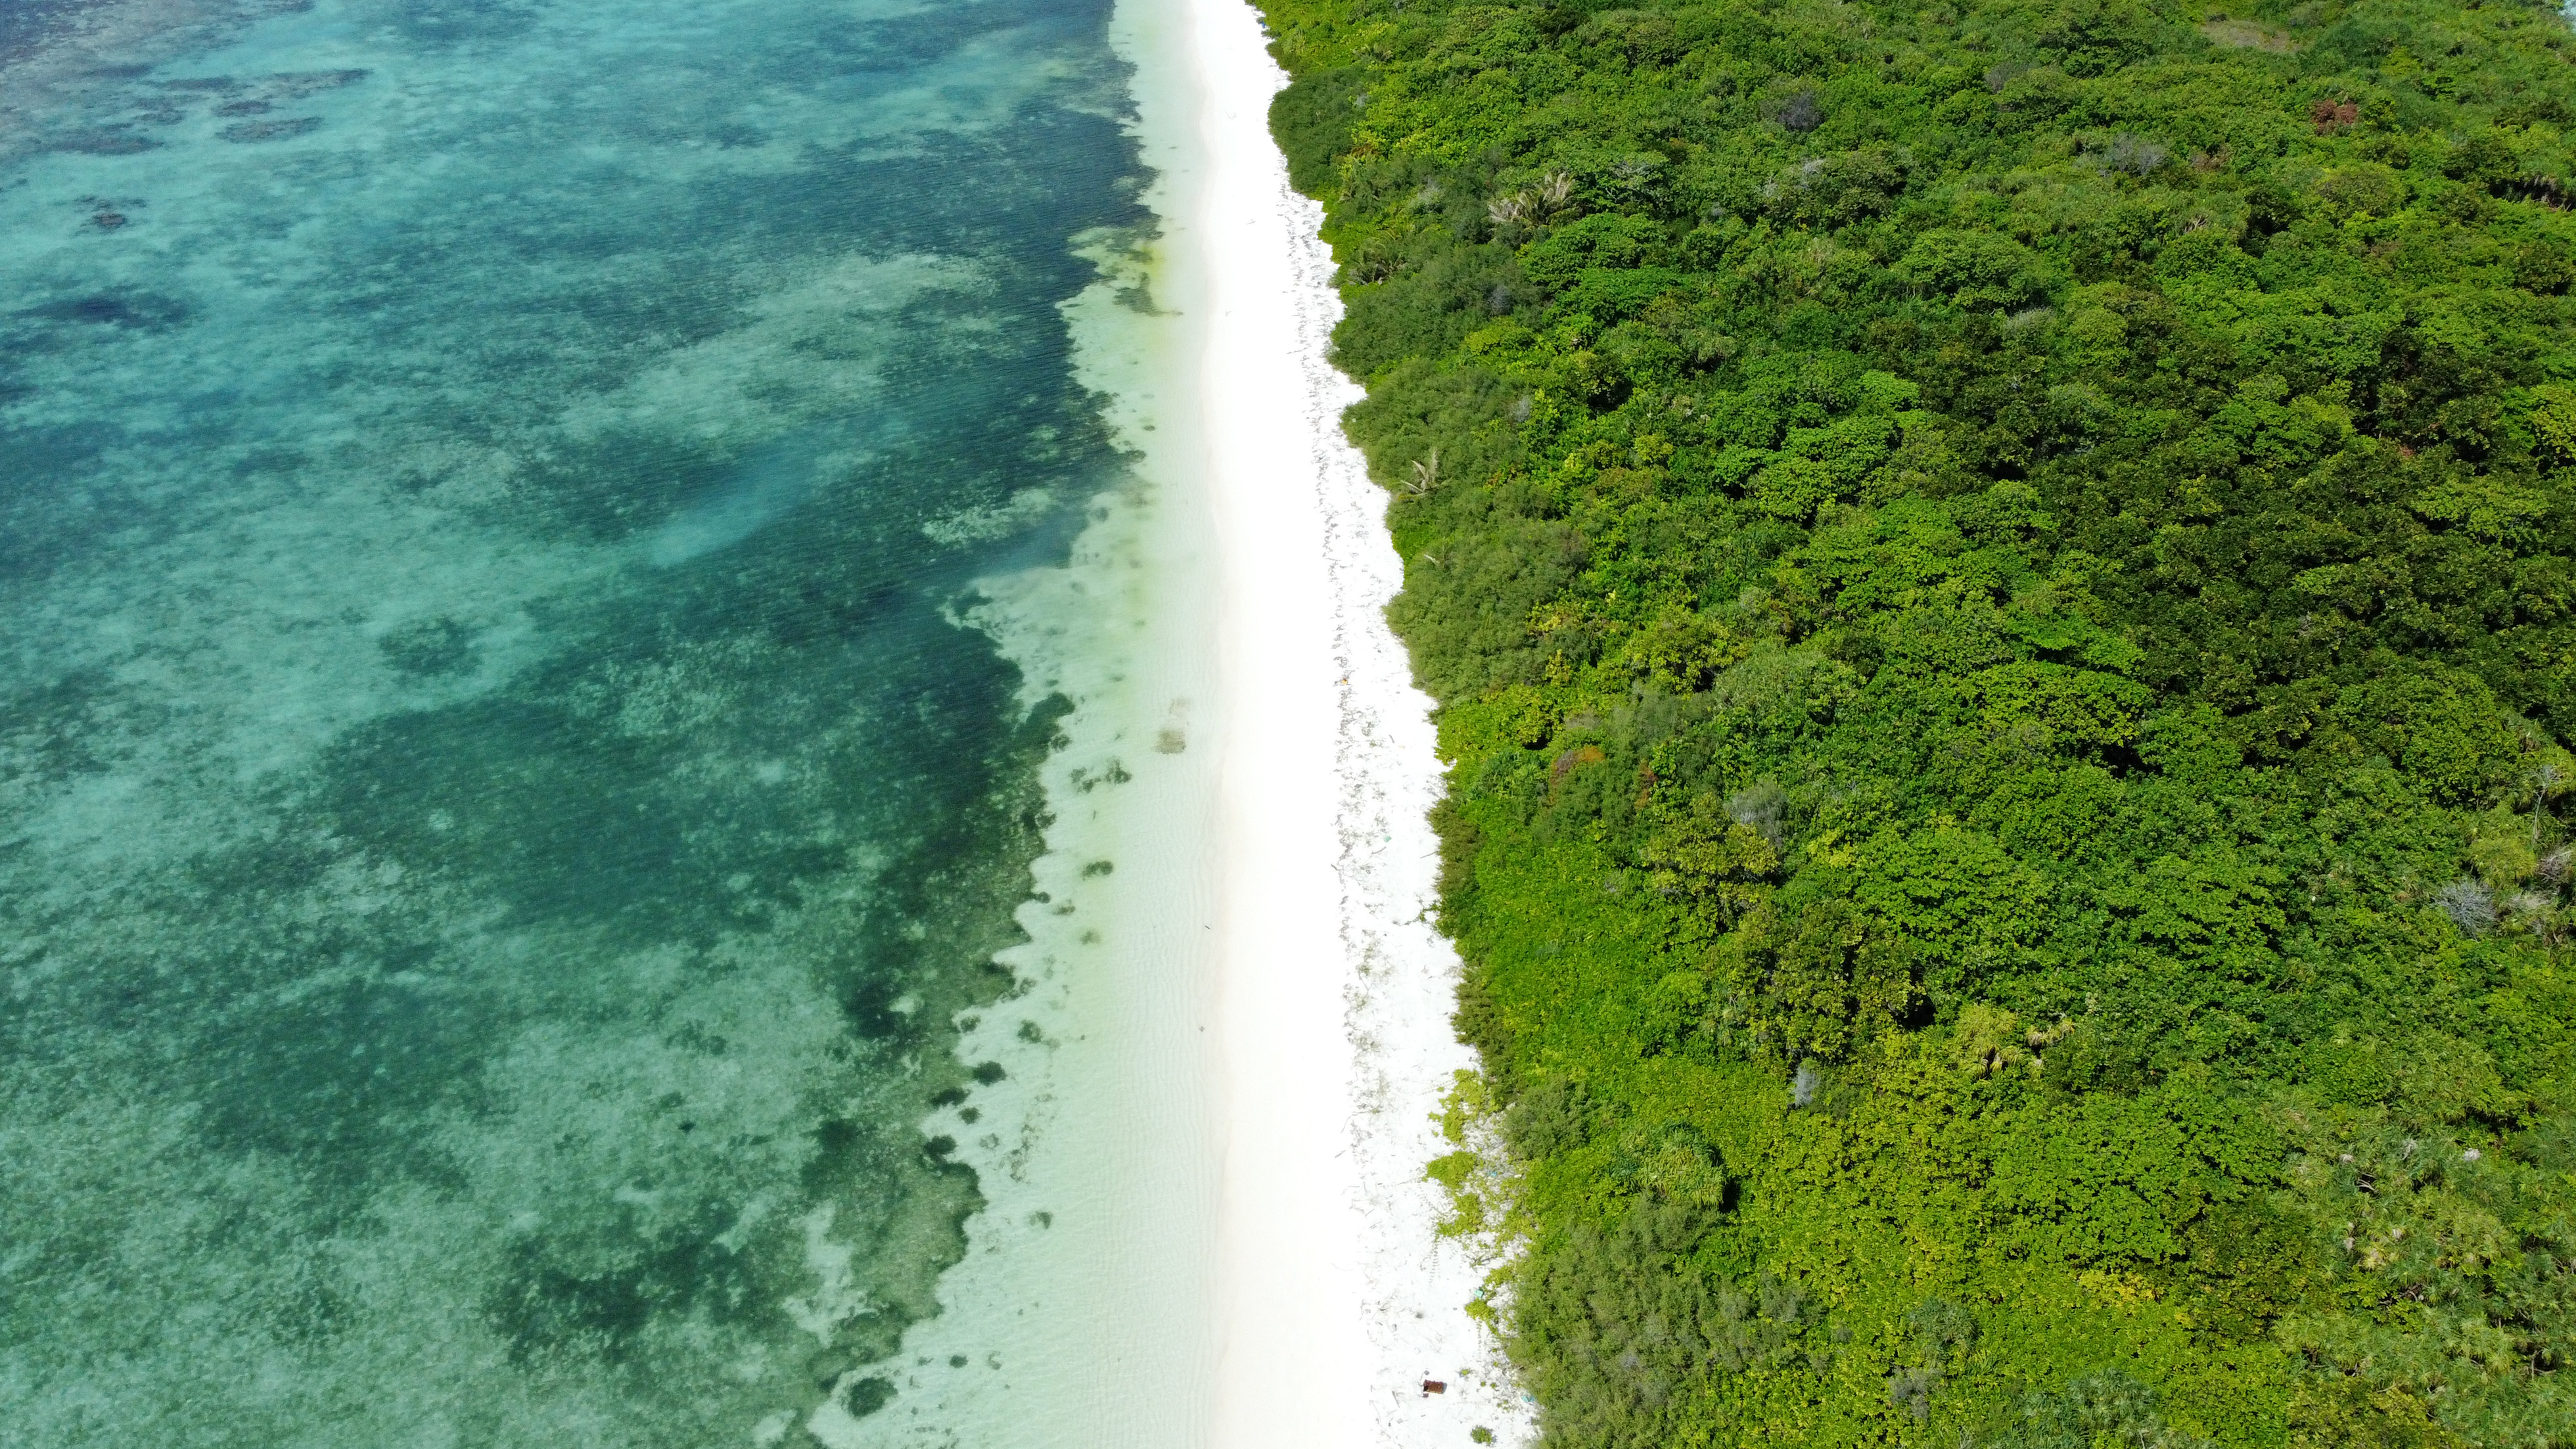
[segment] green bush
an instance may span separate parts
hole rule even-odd
[[[1407,585],[1389,611],[1439,709],[1443,923],[1466,959],[1456,1016],[1521,1171],[1504,1227],[1523,1247],[1498,1319],[1553,1445],[2576,1447],[2576,1160],[2576,836],[2566,824],[2576,718],[2576,37],[2548,4],[2260,0],[2243,12],[2152,0],[1770,0],[1621,4],[1264,0],[1290,86],[1272,112],[1296,184],[1322,198],[1349,308],[1334,346],[1370,390],[1347,424],[1383,484]]]

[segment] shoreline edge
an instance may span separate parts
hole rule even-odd
[[[1294,192],[1266,121],[1269,101],[1285,83],[1256,12],[1241,0],[1184,0],[1209,172],[1198,189],[1209,314],[1201,395],[1221,585],[1218,638],[1224,744],[1218,784],[1222,883],[1217,925],[1224,1154],[1217,1235],[1220,1341],[1213,1443],[1233,1449],[1324,1444],[1460,1445],[1480,1426],[1506,1445],[1533,1438],[1530,1412],[1490,1333],[1467,1312],[1493,1262],[1491,1245],[1437,1234],[1448,1204],[1423,1169],[1448,1148],[1434,1122],[1458,1074],[1475,1064],[1450,1027],[1459,962],[1430,922],[1439,860],[1427,813],[1443,789],[1429,709],[1383,611],[1403,579],[1383,518],[1388,500],[1340,429],[1340,413],[1363,393],[1328,360],[1341,305],[1318,204]]]

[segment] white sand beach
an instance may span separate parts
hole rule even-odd
[[[1219,782],[1218,1025],[1225,1100],[1218,1246],[1220,1348],[1214,1445],[1460,1445],[1479,1424],[1507,1444],[1528,1438],[1527,1406],[1495,1360],[1491,1338],[1465,1311],[1485,1273],[1466,1246],[1435,1235],[1444,1204],[1422,1166],[1447,1149],[1431,1121],[1456,1074],[1473,1063],[1449,1028],[1456,957],[1428,924],[1438,850],[1424,815],[1440,789],[1428,708],[1382,615],[1402,576],[1382,523],[1385,501],[1337,424],[1359,390],[1325,361],[1331,327],[1341,313],[1317,205],[1293,193],[1266,126],[1267,103],[1286,79],[1266,52],[1257,15],[1238,0],[1188,0],[1188,44],[1201,85],[1199,130],[1208,170],[1197,193],[1210,317],[1200,381],[1222,602],[1218,620],[1223,735]]]
[[[1438,851],[1424,815],[1440,789],[1428,708],[1382,615],[1402,576],[1382,525],[1385,500],[1337,423],[1360,390],[1325,360],[1339,305],[1317,205],[1291,192],[1265,114],[1284,77],[1267,53],[1257,14],[1238,0],[1127,0],[1113,30],[1131,63],[1159,236],[1097,240],[1101,280],[1068,310],[1084,375],[1137,464],[1137,489],[1101,498],[1069,564],[987,581],[972,617],[1026,670],[1029,702],[1060,692],[1076,705],[1046,775],[1052,822],[1025,946],[1004,956],[1023,989],[972,1026],[963,1054],[1008,1068],[970,1122],[947,1110],[927,1121],[977,1171],[989,1205],[969,1227],[970,1257],[942,1280],[944,1313],[909,1334],[893,1406],[871,1420],[811,1425],[827,1442],[1198,1449],[1465,1445],[1478,1425],[1507,1445],[1528,1440],[1527,1408],[1467,1305],[1491,1264],[1435,1231],[1446,1205],[1422,1168],[1447,1150],[1433,1119],[1468,1054],[1450,1032],[1456,957],[1428,923]]]

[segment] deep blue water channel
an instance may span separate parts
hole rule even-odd
[[[952,1051],[951,1017],[1010,985],[990,960],[1026,887],[1050,717],[1020,713],[1011,668],[950,616],[974,575],[1060,554],[1087,498],[1121,467],[1069,371],[1061,302],[1092,279],[1071,238],[1144,220],[1105,0],[309,0],[232,9],[45,2],[0,25],[0,863],[0,1446],[685,1446],[794,1444],[827,1394],[866,1414],[891,1390],[868,1371],[921,1313],[976,1201],[972,1175],[926,1150],[917,1124],[934,1095],[980,1087]]]

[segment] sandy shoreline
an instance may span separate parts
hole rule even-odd
[[[1464,1310],[1484,1276],[1469,1248],[1434,1233],[1445,1206],[1422,1166],[1447,1149],[1431,1120],[1457,1072],[1473,1064],[1449,1029],[1457,960],[1428,924],[1438,850],[1424,815],[1440,789],[1428,708],[1382,615],[1402,576],[1383,526],[1384,498],[1339,430],[1339,412],[1361,394],[1325,360],[1339,305],[1316,204],[1294,194],[1266,127],[1267,102],[1286,79],[1266,52],[1257,16],[1238,0],[1185,0],[1207,174],[1198,191],[1210,314],[1200,381],[1221,594],[1218,635],[1223,751],[1219,780],[1218,1000],[1225,1150],[1217,1227],[1220,1347],[1213,1445],[1458,1445],[1480,1424],[1508,1444],[1528,1437],[1524,1400],[1503,1380],[1490,1338]]]
[[[987,581],[971,615],[1027,673],[1026,697],[1075,701],[1045,778],[1053,818],[1023,947],[1004,956],[1022,987],[970,1027],[961,1053],[1008,1067],[972,1122],[945,1110],[924,1123],[977,1171],[989,1204],[940,1290],[946,1312],[909,1333],[893,1406],[869,1420],[809,1425],[826,1443],[1295,1449],[1464,1445],[1477,1425],[1508,1445],[1530,1438],[1525,1405],[1466,1306],[1491,1263],[1434,1231],[1446,1204],[1422,1168],[1448,1149],[1433,1121],[1456,1073],[1473,1064],[1448,1027],[1458,963],[1428,922],[1438,851],[1424,815],[1441,787],[1427,707],[1382,613],[1402,577],[1383,525],[1385,500],[1337,423],[1360,390],[1325,361],[1339,307],[1317,205],[1291,192],[1265,114],[1284,78],[1242,0],[1121,0],[1112,38],[1136,70],[1136,123],[1160,234],[1090,242],[1102,279],[1067,309],[1080,370],[1136,464],[1137,487],[1101,499],[1068,564]]]
[[[826,1444],[965,1449],[1200,1449],[1207,1444],[1217,1349],[1211,1289],[1220,1126],[1215,1037],[1216,897],[1226,861],[1215,843],[1219,728],[1214,601],[1219,591],[1196,382],[1207,335],[1199,190],[1208,166],[1188,119],[1198,80],[1183,50],[1178,0],[1120,0],[1111,42],[1136,69],[1134,137],[1154,178],[1141,198],[1159,218],[1152,234],[1106,229],[1073,239],[1097,279],[1063,307],[1077,379],[1101,401],[1103,423],[1133,466],[1124,486],[1085,500],[1087,524],[1063,562],[981,580],[958,621],[987,633],[1022,672],[1023,707],[1070,702],[1042,775],[1048,819],[1032,897],[1017,914],[1028,941],[998,957],[1016,983],[1003,1002],[960,1020],[962,1061],[999,1064],[1006,1074],[921,1124],[975,1171],[986,1206],[966,1224],[968,1255],[940,1280],[941,1314],[911,1327],[899,1362],[862,1371],[889,1375],[899,1390],[886,1408],[862,1420],[808,1425]]]

